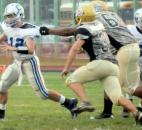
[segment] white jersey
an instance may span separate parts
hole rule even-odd
[[[26,47],[26,40],[28,37],[32,37],[33,38],[39,36],[40,36],[40,34],[39,29],[35,26],[28,23],[24,23],[22,27],[18,28],[13,28],[9,27],[3,22],[1,25],[2,29],[4,33],[7,37],[7,43],[13,47],[17,47],[15,48],[22,47]],[[15,51],[13,51],[13,55],[14,59],[21,60],[25,60],[30,58],[34,56],[35,54],[36,53],[32,54],[24,54],[18,53]]]
[[[137,40],[142,42],[142,33],[140,33],[135,25],[128,25],[127,27],[130,32],[134,35]]]
[[[128,25],[127,27],[128,29],[131,33],[132,34],[134,35],[138,42],[140,47],[141,53],[142,54],[142,33],[139,32],[137,27],[134,25]],[[142,55],[141,55],[141,56],[142,56]]]

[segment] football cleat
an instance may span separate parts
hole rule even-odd
[[[138,111],[135,116],[136,125],[142,125],[142,112]]]
[[[65,107],[70,111],[70,112],[73,119],[77,117],[77,113],[76,113],[73,111],[71,111],[75,108],[76,108],[78,101],[76,98],[71,98],[73,99],[70,99],[69,105]]]
[[[142,107],[136,106],[138,107],[136,107],[138,111],[142,112]]]
[[[95,117],[95,119],[101,119],[110,118],[114,118],[114,115],[112,113],[110,114],[102,112],[99,116]]]
[[[79,114],[83,112],[93,112],[95,109],[95,107],[90,104],[92,103],[88,102],[83,102],[81,106],[77,107],[76,106],[73,110],[72,108],[72,112]]]

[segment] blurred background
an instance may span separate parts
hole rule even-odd
[[[5,7],[7,4],[15,2],[19,3],[24,7],[25,11],[25,17],[24,21],[30,22],[30,23],[38,25],[38,26],[45,25],[51,28],[58,27],[65,27],[74,26],[74,17],[75,11],[78,6],[79,2],[81,4],[86,2],[93,1],[94,0],[0,0],[0,22],[4,21],[3,20],[3,14]],[[41,62],[41,66],[42,70],[56,70],[54,69],[60,70],[62,67],[68,51],[72,42],[74,41],[74,37],[61,37],[53,36],[49,35],[51,36],[42,36],[41,38],[37,39],[37,53],[40,58]],[[110,8],[110,10],[117,12],[122,19],[128,24],[133,24],[133,15],[135,10],[142,7],[142,0],[102,0],[107,3]],[[77,58],[80,59],[76,62],[74,64],[75,67],[81,64],[82,64],[86,63],[87,59],[87,57],[84,53],[80,53]],[[0,52],[0,64],[6,64],[10,62],[11,61],[6,58],[2,58],[6,55],[4,53]],[[6,57],[9,57],[9,53],[8,56]]]

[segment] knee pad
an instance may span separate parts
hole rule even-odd
[[[68,87],[71,83],[72,83],[76,82],[73,76],[71,74],[66,80],[65,82]]]

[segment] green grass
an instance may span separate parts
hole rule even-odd
[[[93,120],[89,119],[90,116],[97,116],[102,109],[103,105],[103,89],[100,83],[98,82],[93,82],[85,85],[86,91],[88,93],[88,97],[92,102],[96,108],[96,111],[92,113],[82,113],[82,114],[78,116],[78,118],[74,120],[70,118],[70,113],[65,109],[58,104],[49,100],[44,100],[44,101],[38,98],[34,93],[28,83],[26,78],[25,78],[21,87],[17,87],[16,85],[12,86],[9,91],[9,98],[7,108],[6,116],[6,120],[4,121],[0,121],[0,130],[141,130],[142,128],[134,125],[134,119],[131,114],[130,118],[126,119],[122,118],[121,116],[122,108],[120,107],[113,107],[113,112],[116,118],[112,119],[100,120],[93,119]],[[74,93],[69,89],[70,88],[65,87],[64,81],[60,79],[60,73],[50,72],[46,72],[48,73],[44,73],[44,77],[46,84],[48,88],[56,90],[61,93],[68,97],[75,97]],[[137,106],[138,101],[135,97],[134,101]]]

